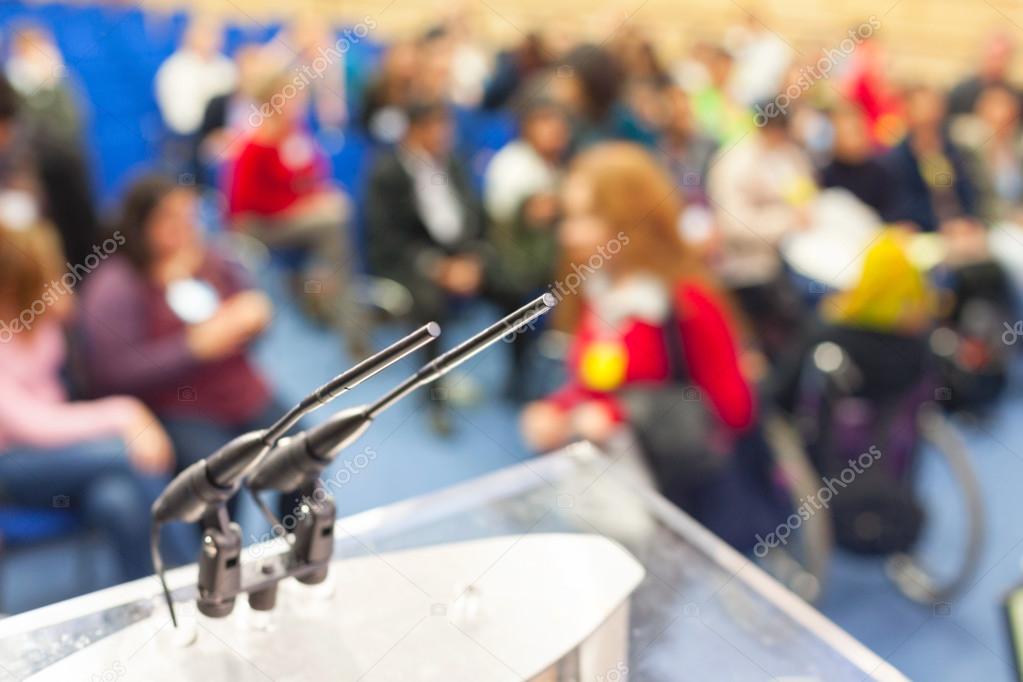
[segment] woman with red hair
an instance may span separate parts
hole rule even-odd
[[[526,442],[544,452],[580,437],[596,442],[606,441],[629,416],[621,396],[630,389],[662,387],[682,381],[700,395],[723,434],[739,434],[754,422],[755,407],[752,392],[740,368],[736,326],[724,298],[680,237],[678,223],[681,207],[670,179],[644,149],[627,143],[610,143],[595,147],[577,158],[563,187],[562,198],[565,216],[558,232],[563,254],[560,279],[551,289],[562,299],[557,310],[557,321],[573,338],[567,362],[569,382],[551,397],[528,405],[521,419]]]

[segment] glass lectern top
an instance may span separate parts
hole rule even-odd
[[[450,488],[338,520],[335,535],[335,558],[377,557],[386,564],[388,553],[500,536],[524,537],[530,534],[570,533],[604,536],[626,548],[645,569],[645,576],[631,597],[628,663],[607,672],[606,681],[626,679],[635,682],[678,682],[682,680],[903,680],[899,672],[666,501],[628,476],[615,461],[580,443],[554,455],[532,460]],[[149,577],[0,621],[0,680],[28,678],[45,670],[140,623],[167,621],[156,580]],[[170,572],[176,602],[194,599],[195,566]],[[282,550],[275,542],[248,548],[246,562]],[[333,580],[344,581],[344,564],[334,564]]]

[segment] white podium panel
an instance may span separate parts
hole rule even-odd
[[[136,581],[0,621],[0,680],[222,680],[511,681],[677,682],[681,680],[901,680],[905,677],[653,492],[617,470],[624,467],[581,444],[448,489],[339,520],[335,532],[335,557],[327,586],[308,587],[292,580],[283,584],[274,612],[252,612],[242,598],[227,619],[208,619],[185,606],[194,595],[195,566],[168,574],[184,617],[180,631],[172,627],[155,578]],[[244,561],[252,566],[283,547],[273,544],[248,548]]]

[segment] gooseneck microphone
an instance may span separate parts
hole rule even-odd
[[[269,490],[291,492],[314,480],[336,457],[338,453],[362,435],[375,417],[417,389],[436,380],[507,335],[517,333],[532,321],[551,310],[556,304],[556,298],[548,292],[425,365],[414,374],[372,404],[344,410],[322,424],[283,441],[266,455],[247,480],[248,487],[254,492]]]
[[[167,487],[152,506],[153,519],[160,523],[175,521],[193,522],[198,520],[209,506],[224,502],[234,495],[242,478],[277,441],[303,416],[350,390],[410,353],[435,340],[440,335],[440,327],[431,321],[407,336],[342,373],[313,392],[267,429],[247,433],[232,440],[210,456],[191,465],[179,474]]]
[[[203,518],[205,543],[213,538],[208,527],[217,527],[225,533],[237,535],[237,541],[240,549],[240,532],[232,529],[223,505],[237,492],[241,479],[303,416],[350,390],[402,358],[436,339],[441,334],[437,323],[431,322],[344,372],[314,391],[265,430],[249,432],[236,438],[211,455],[189,466],[172,480],[153,504],[150,546],[154,569],[158,575],[174,626],[178,624],[170,593],[164,575],[164,567],[159,548],[160,532],[163,524],[174,521],[195,522]],[[204,576],[210,572],[200,561],[200,597],[204,591]],[[209,558],[209,546],[204,546],[204,558]]]

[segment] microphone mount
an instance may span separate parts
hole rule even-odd
[[[164,575],[164,568],[159,549],[160,530],[163,524],[174,521],[201,522],[203,528],[198,580],[200,612],[212,617],[226,616],[231,612],[241,581],[240,572],[241,530],[230,519],[225,505],[236,493],[244,476],[258,464],[281,438],[304,416],[350,390],[400,359],[433,341],[440,335],[440,327],[434,322],[430,322],[388,347],[350,368],[314,391],[265,430],[246,433],[234,439],[211,455],[189,466],[171,481],[152,506],[151,554],[175,628],[178,622]]]

